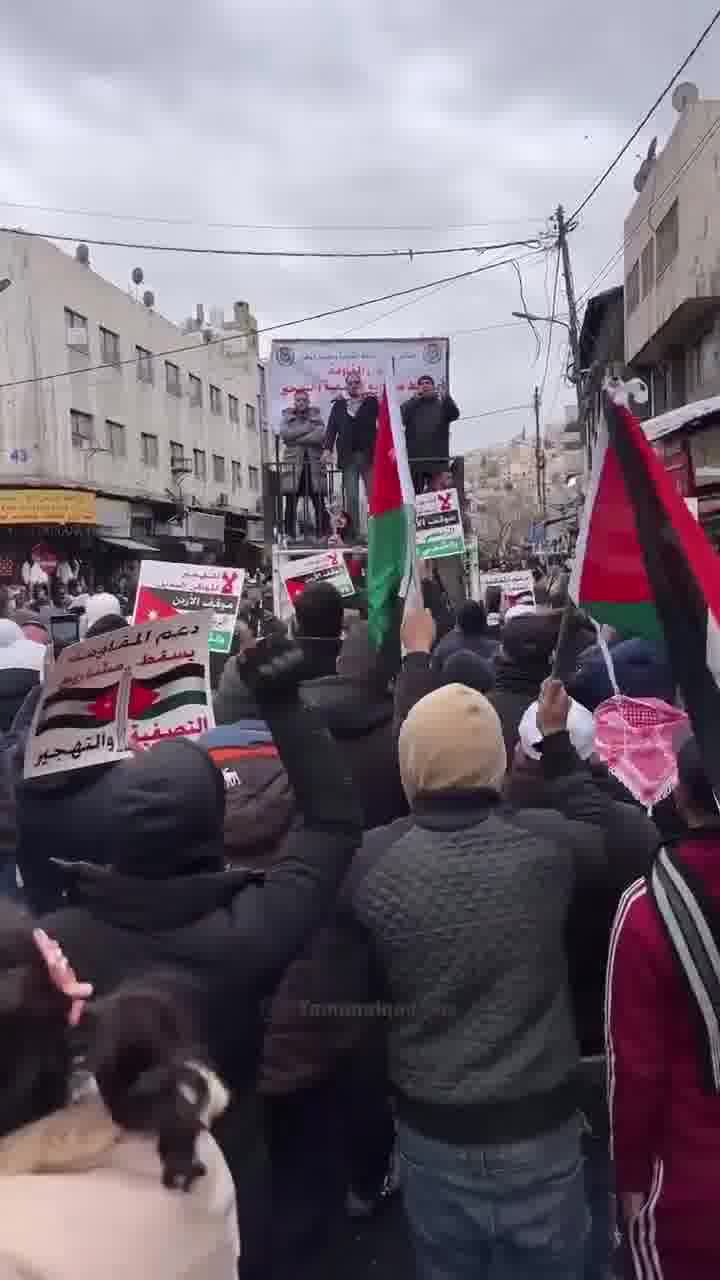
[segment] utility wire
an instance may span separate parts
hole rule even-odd
[[[350,336],[358,332],[365,330],[373,325],[434,295],[449,287],[453,282],[448,283],[443,282],[420,298],[413,298],[383,312],[362,323],[340,333],[336,337],[341,338]],[[533,254],[524,255],[523,260],[547,254],[545,250],[540,250]],[[514,258],[511,263],[519,273],[519,268]],[[505,326],[488,326],[492,328]],[[518,323],[513,320],[513,324]],[[483,330],[474,330],[478,332]]]
[[[541,403],[545,391],[548,375],[551,356],[554,328],[557,312],[557,307],[560,275],[561,255],[560,247],[558,246],[551,311],[550,312],[551,321],[549,326],[548,341],[545,365],[540,391],[540,399]]]
[[[334,251],[241,249],[200,246],[176,246],[164,244],[127,242],[48,232],[27,231],[22,229],[0,226],[0,231],[9,234],[64,242],[83,243],[97,247],[131,249],[135,251],[176,253],[188,255],[205,255],[235,257],[310,259],[368,259],[409,258],[410,262],[416,257],[446,255],[471,252],[480,253],[518,247],[542,247],[539,238],[503,242],[485,245],[473,245],[434,249],[395,249],[371,251]]]
[[[475,222],[448,224],[392,224],[388,225],[348,224],[301,225],[251,224],[217,221],[205,221],[187,218],[176,218],[63,208],[9,201],[0,201],[0,207],[79,217],[98,218],[128,222],[151,223],[168,226],[201,227],[206,229],[279,232],[363,232],[434,231],[461,230],[517,224],[544,224],[547,220],[545,216],[533,217],[513,217]]]
[[[458,419],[458,424],[464,422],[478,420],[489,417],[522,411],[526,411],[532,408],[532,404],[520,404],[518,405],[507,406],[491,410],[483,411],[477,414],[463,415]]]
[[[578,297],[577,301],[582,302],[592,291],[596,285],[612,268],[628,246],[639,233],[644,225],[648,223],[654,209],[682,175],[693,165],[712,138],[720,129],[720,114],[715,119],[700,139],[691,153],[678,169],[674,171],[663,189],[659,194],[655,194],[646,212],[605,265],[586,288]]]
[[[655,101],[616,156],[603,172],[580,204],[567,221],[572,223],[586,207],[625,155],[655,112],[707,38],[720,18],[720,8],[718,8],[702,32],[690,51],[676,70]]]
[[[311,315],[292,320],[243,331],[229,333],[202,343],[190,343],[152,353],[149,359],[156,360],[169,356],[191,352],[199,353],[207,348],[261,334],[280,331],[343,314],[352,311],[466,279],[500,267],[514,261],[508,258],[446,277],[369,299],[333,308]],[[74,370],[66,370],[0,383],[0,391],[80,375],[137,364],[137,356],[85,366]]]

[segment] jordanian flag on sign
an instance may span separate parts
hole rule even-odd
[[[45,699],[36,730],[37,736],[52,730],[67,729],[82,731],[98,730],[115,721],[119,687],[119,683],[101,688],[85,688],[63,689]]]
[[[570,587],[571,597],[597,621],[609,623],[624,632],[664,642],[708,772],[719,796],[720,790],[720,560],[645,437],[640,424],[625,405],[605,395],[605,428],[598,443]]]
[[[199,663],[187,663],[176,667],[165,673],[151,678],[133,680],[130,687],[128,710],[128,719],[134,721],[142,721],[155,718],[167,712],[190,706],[207,706],[207,695],[204,666]]]
[[[403,424],[395,396],[393,379],[387,376],[380,404],[369,510],[368,539],[368,622],[370,638],[377,651],[382,648],[397,628],[402,607],[420,600],[416,574],[415,524],[415,498],[408,460]]]

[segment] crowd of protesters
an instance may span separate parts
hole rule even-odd
[[[216,673],[215,728],[198,742],[170,741],[117,763],[26,781],[21,763],[50,640],[35,618],[0,619],[0,857],[4,891],[0,901],[0,1280],[158,1277],[162,1280],[320,1280],[333,1239],[348,1217],[370,1219],[399,1193],[422,1280],[608,1280],[709,1280],[720,1273],[713,1176],[720,1139],[720,817],[693,738],[676,742],[667,794],[651,813],[596,755],[597,711],[618,695],[673,705],[674,680],[663,651],[645,641],[600,636],[586,618],[562,627],[565,584],[537,585],[536,606],[504,615],[501,601],[467,603],[454,620],[420,608],[404,618],[402,668],[394,672],[373,652],[364,620],[348,623],[335,588],[317,582],[300,595],[290,633],[278,622],[260,640],[240,621],[231,655]],[[124,625],[117,598],[92,596],[82,628],[90,636]],[[560,646],[567,666],[564,683],[554,675]]]

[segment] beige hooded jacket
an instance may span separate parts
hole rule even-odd
[[[177,1280],[236,1280],[239,1249],[234,1186],[220,1151],[211,1136],[204,1132],[197,1141],[197,1155],[208,1171],[186,1192],[165,1189],[155,1141],[118,1130],[101,1101],[96,1097],[71,1105],[0,1140],[0,1280]]]

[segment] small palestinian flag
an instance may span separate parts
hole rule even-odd
[[[36,729],[37,736],[52,730],[67,729],[82,731],[98,730],[115,721],[119,687],[119,683],[101,688],[86,688],[62,689],[51,695],[44,701]]]
[[[648,442],[639,423],[626,406],[607,394],[605,398],[606,428],[598,442],[570,588],[571,597],[597,621],[606,622],[627,633],[664,641],[708,774],[720,797],[720,560]]]
[[[132,721],[143,721],[156,718],[167,712],[190,706],[207,706],[208,699],[204,665],[200,663],[189,663],[172,668],[163,674],[147,679],[133,679],[130,688],[128,711],[128,719]]]

